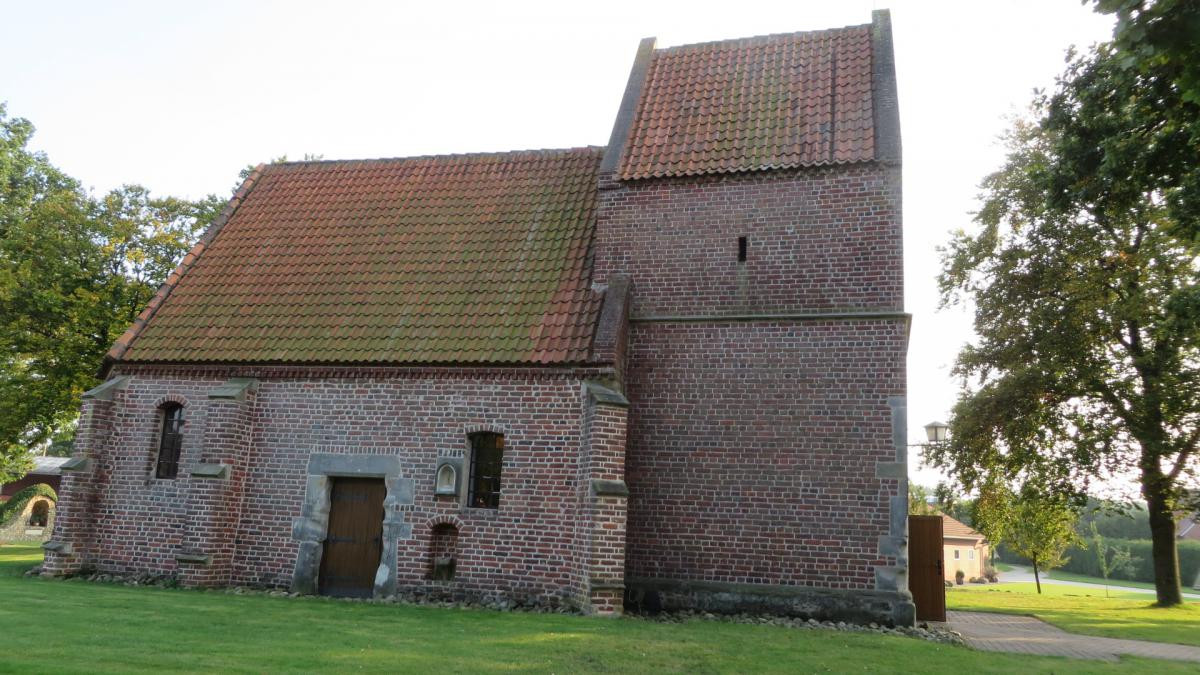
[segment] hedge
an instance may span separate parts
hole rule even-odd
[[[0,504],[0,526],[7,525],[12,518],[21,513],[28,502],[37,497],[44,496],[55,502],[58,500],[55,491],[47,484],[35,484],[16,493],[6,502]]]
[[[1147,539],[1132,540],[1114,539],[1105,539],[1109,546],[1127,547],[1135,558],[1140,558],[1133,567],[1132,573],[1113,574],[1110,578],[1154,583],[1154,574],[1151,541]],[[1084,544],[1083,548],[1075,547],[1068,549],[1069,562],[1060,569],[1064,571],[1096,577],[1102,576],[1095,548]],[[1200,572],[1200,541],[1177,541],[1179,555],[1182,586],[1191,587]]]

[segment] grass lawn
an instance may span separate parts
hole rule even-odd
[[[994,566],[997,571],[1002,572],[1007,572],[1013,570],[1013,566],[1007,563],[997,561]]]
[[[1190,602],[1179,608],[1164,609],[1152,606],[1153,596],[1125,591],[1111,590],[1111,598],[1104,598],[1104,589],[1092,589],[1042,582],[1043,594],[1039,596],[1033,583],[1009,583],[996,585],[947,589],[947,607],[951,609],[1032,615],[1070,632],[1092,635],[1176,643],[1200,646],[1200,603]]]
[[[19,574],[40,558],[40,551],[26,545],[0,548],[0,671],[35,672],[193,671],[210,670],[248,672],[313,671],[463,672],[470,671],[568,672],[876,672],[971,673],[1135,672],[1158,673],[1194,672],[1195,664],[1129,659],[1116,664],[980,652],[897,637],[696,621],[683,624],[663,624],[634,619],[610,619],[352,603],[312,598],[297,599],[25,578]]]
[[[1106,583],[1103,578],[1095,577],[1056,570],[1043,574],[1043,579],[1049,578],[1053,580],[1060,580],[1090,583],[1102,585]],[[1153,583],[1125,580],[1121,579],[1107,581],[1110,588],[1117,588],[1122,587],[1154,590],[1155,587]],[[1182,589],[1185,594],[1195,594],[1200,595],[1200,591],[1184,586]]]

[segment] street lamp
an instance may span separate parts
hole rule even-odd
[[[939,443],[943,443],[948,439],[949,427],[947,424],[938,421],[934,421],[924,426],[926,433],[929,444]]]

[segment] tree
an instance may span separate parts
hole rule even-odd
[[[1092,520],[1090,524],[1091,536],[1091,543],[1097,555],[1097,562],[1105,582],[1106,597],[1109,597],[1108,581],[1111,574],[1120,573],[1131,573],[1141,558],[1133,556],[1128,546],[1110,546],[1104,537],[1100,534],[1096,522]]]
[[[198,202],[153,196],[142,186],[124,186],[96,199],[81,189],[80,184],[51,165],[45,155],[27,149],[34,128],[27,120],[7,117],[5,106],[0,105],[0,339],[6,348],[0,359],[0,483],[25,472],[29,449],[66,433],[76,416],[80,393],[94,385],[104,353],[140,312],[201,231],[219,212],[223,201],[211,196]]]
[[[910,482],[908,490],[909,507],[908,511],[909,515],[936,515],[936,510],[930,505],[928,492],[924,487]]]
[[[1041,595],[1040,572],[1055,569],[1069,561],[1064,552],[1078,539],[1074,529],[1078,518],[1075,509],[1061,496],[1043,493],[1026,485],[1016,495],[1011,497],[1002,512],[1008,520],[1004,527],[1007,545],[1017,554],[1030,560],[1034,570],[1037,591]]]
[[[979,486],[990,473],[1011,481],[1020,475],[1035,476],[1048,491],[1081,506],[1091,481],[1121,473],[1137,475],[1147,508],[1153,543],[1157,600],[1163,606],[1182,602],[1172,511],[1196,477],[1197,446],[1200,441],[1200,287],[1194,253],[1180,236],[1179,210],[1172,208],[1163,173],[1175,170],[1174,155],[1155,144],[1191,142],[1187,136],[1167,131],[1152,101],[1169,95],[1122,68],[1106,45],[1080,57],[1073,57],[1054,94],[1036,97],[1030,119],[1018,121],[1008,137],[1009,153],[1004,167],[984,180],[976,233],[957,232],[945,252],[940,284],[943,305],[972,300],[978,343],[962,349],[954,369],[965,385],[954,411],[949,442],[928,449],[927,460],[945,469],[968,490]]]
[[[1089,498],[1086,506],[1081,515],[1081,534],[1088,533],[1094,524],[1101,536],[1109,539],[1147,539],[1150,533],[1149,523],[1144,504],[1138,503],[1125,503]]]
[[[1180,91],[1183,99],[1200,104],[1200,43],[1195,39],[1200,33],[1200,6],[1191,0],[1095,0],[1096,9],[1102,13],[1116,15],[1117,21],[1114,30],[1114,45],[1121,56],[1123,67],[1135,69],[1144,73],[1160,72],[1171,78]]]
[[[1109,91],[1080,91],[1073,101],[1081,107],[1061,116],[1069,127],[1077,125],[1087,131],[1105,131],[1089,123],[1117,105],[1136,104],[1154,113],[1135,132],[1122,135],[1105,134],[1101,162],[1095,167],[1110,177],[1129,182],[1131,188],[1159,195],[1173,215],[1174,224],[1181,236],[1200,246],[1200,38],[1200,4],[1192,0],[1094,0],[1098,11],[1117,16],[1111,48],[1114,65],[1133,86],[1123,88],[1120,100]],[[1123,159],[1136,157],[1143,161],[1127,165]]]
[[[934,493],[939,511],[966,524],[973,526],[974,512],[974,501],[964,497],[957,493],[953,485],[947,482],[939,482],[935,488]]]
[[[971,508],[972,526],[987,538],[994,556],[996,550],[1007,538],[1012,517],[1011,511],[1014,497],[1008,486],[1001,481],[996,480],[995,475],[980,483],[978,496],[974,501]]]

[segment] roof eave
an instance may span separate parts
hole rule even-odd
[[[250,173],[219,215],[210,225],[163,283],[144,309],[135,319],[132,325],[118,338],[103,358],[97,377],[105,380],[114,365],[120,362],[147,324],[169,296],[184,274],[195,264],[247,197],[265,169],[265,164],[259,164]]]

